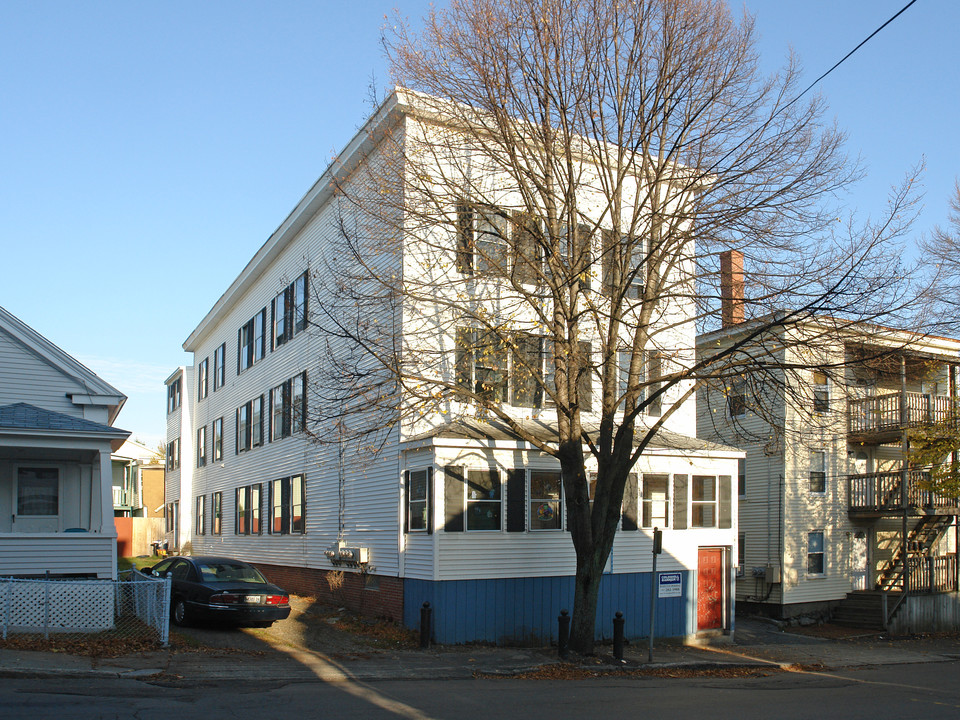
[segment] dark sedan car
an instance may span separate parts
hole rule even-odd
[[[290,613],[289,597],[285,591],[269,583],[257,569],[248,563],[228,558],[199,556],[195,557],[170,557],[150,568],[145,568],[140,572],[157,577],[171,576],[171,618],[176,625],[184,625],[203,619],[233,624],[266,627],[278,620],[286,619]]]

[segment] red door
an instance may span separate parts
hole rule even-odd
[[[723,549],[707,549],[699,548],[697,597],[698,605],[698,630],[721,629],[723,625]]]

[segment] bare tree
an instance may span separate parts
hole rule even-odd
[[[931,284],[935,289],[935,295],[943,315],[942,320],[943,324],[955,332],[960,302],[960,180],[955,185],[953,196],[949,200],[950,210],[947,227],[936,226],[930,237],[921,240],[920,245],[924,258],[934,278]]]
[[[396,427],[421,428],[468,417],[498,424],[559,461],[569,527],[577,559],[571,647],[590,653],[600,578],[617,530],[628,473],[649,444],[705,382],[722,387],[750,373],[783,374],[763,340],[771,331],[811,317],[830,317],[821,333],[841,332],[846,324],[884,319],[908,307],[913,289],[896,244],[908,226],[913,203],[906,189],[894,193],[888,218],[860,228],[838,222],[838,198],[860,173],[842,152],[843,135],[825,120],[822,99],[797,102],[799,70],[793,58],[772,78],[759,73],[752,17],[734,17],[724,2],[680,0],[452,0],[449,9],[432,11],[416,34],[398,18],[384,41],[396,83],[403,87],[394,119],[366,138],[365,161],[339,173],[339,233],[317,281],[312,320],[330,342],[317,407],[349,434]],[[695,357],[695,332],[719,327],[723,293],[731,321],[749,328],[740,342],[706,360]],[[720,256],[731,249],[743,254],[746,299],[723,287]],[[778,343],[819,342],[780,333]],[[550,417],[546,434],[528,419]],[[587,475],[588,459],[597,466],[595,481]]]

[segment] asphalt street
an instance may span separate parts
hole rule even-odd
[[[776,672],[762,677],[708,678],[601,677],[584,680],[421,680],[323,683],[319,682],[249,681],[223,680],[182,688],[145,680],[89,679],[59,680],[16,678],[0,679],[0,706],[4,720],[136,718],[140,720],[168,720],[180,718],[231,719],[242,717],[372,718],[409,718],[419,720],[464,720],[475,718],[538,720],[641,717],[646,720],[708,717],[716,720],[771,717],[780,720],[874,720],[914,718],[957,718],[960,714],[960,687],[956,681],[960,663],[953,661],[939,663],[892,665],[830,671]]]

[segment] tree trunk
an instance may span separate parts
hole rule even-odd
[[[593,553],[583,555],[579,553],[575,578],[574,602],[570,633],[570,648],[576,652],[586,655],[594,654],[594,645],[598,598],[603,569],[606,559],[606,552],[601,560],[596,556],[602,554],[595,548]]]

